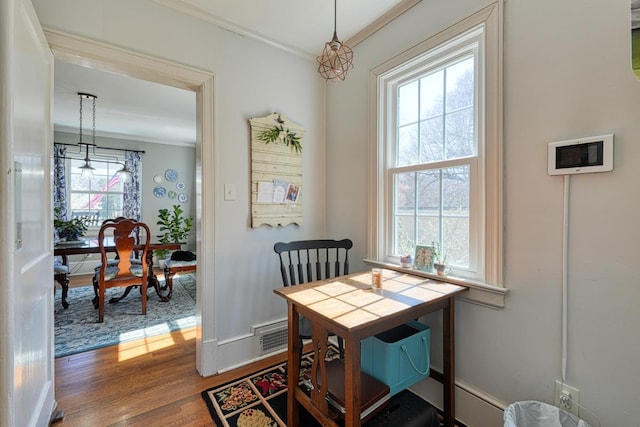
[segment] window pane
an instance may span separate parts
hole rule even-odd
[[[398,155],[396,164],[399,166],[407,165],[416,163],[419,159],[418,138],[418,124],[412,124],[399,128],[398,133]]]
[[[449,112],[464,108],[472,107],[474,96],[474,59],[471,57],[467,59],[451,66],[447,67],[446,72],[446,110]]]
[[[446,257],[446,261],[452,266],[465,268],[469,267],[469,217],[445,217],[443,220],[443,242],[441,246],[442,250],[442,255]]]
[[[415,226],[414,216],[395,216],[395,228],[396,238],[394,239],[396,244],[393,252],[397,255],[413,255],[415,248],[415,242],[414,238],[415,234]]]
[[[421,153],[420,162],[423,163],[442,160],[444,156],[443,129],[443,117],[439,116],[434,118],[421,122],[420,126],[421,146]]]
[[[415,173],[404,173],[394,176],[394,227],[393,231],[394,237],[394,253],[399,254],[412,254],[415,243],[415,201],[416,197],[415,182]]]
[[[442,239],[441,244],[442,253],[447,256],[447,261],[452,265],[463,267],[469,267],[469,245],[470,185],[469,166],[443,169]]]
[[[88,210],[83,206],[88,206],[91,197],[91,193],[71,193],[70,198],[70,208],[72,211],[79,210]]]
[[[415,206],[415,173],[405,173],[403,174],[397,174],[395,178],[394,190],[395,202],[395,214],[414,214]]]
[[[419,88],[419,81],[415,81],[400,87],[398,91],[398,125],[401,126],[418,121],[418,111],[419,104],[418,100]]]
[[[441,116],[443,113],[444,89],[444,71],[441,70],[424,77],[420,81],[420,119],[423,120],[436,116]]]
[[[445,158],[450,159],[464,157],[474,155],[474,131],[473,110],[469,108],[455,112],[446,116],[446,136]]]

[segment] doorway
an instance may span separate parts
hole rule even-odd
[[[203,377],[217,373],[215,362],[215,332],[214,279],[214,230],[215,216],[213,195],[215,186],[214,164],[213,115],[214,76],[210,73],[160,59],[109,46],[83,38],[45,29],[45,34],[56,59],[74,64],[116,73],[123,75],[192,91],[196,93],[196,147],[195,184],[196,206],[195,218],[196,250],[199,260],[206,259],[206,263],[198,262],[197,272],[196,315],[198,320],[196,338],[196,368]]]

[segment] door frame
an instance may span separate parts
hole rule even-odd
[[[215,77],[213,73],[88,39],[55,30],[44,28],[44,32],[50,47],[56,59],[78,65],[119,74],[144,80],[192,91],[196,93],[196,125],[197,129],[195,181],[196,197],[196,249],[198,256],[196,306],[196,368],[203,377],[217,373],[217,340],[215,336],[215,303],[214,298],[215,250],[215,161],[214,116],[215,111],[214,86]]]

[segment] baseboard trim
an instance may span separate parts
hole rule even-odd
[[[483,391],[458,379],[455,383],[456,415],[456,421],[461,423],[469,427],[493,427],[503,424],[503,412],[507,405],[498,399]],[[430,377],[411,387],[412,391],[431,403],[440,410],[443,408],[442,373],[432,368],[430,369]]]

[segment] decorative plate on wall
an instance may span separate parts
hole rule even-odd
[[[159,174],[154,176],[153,181],[157,184],[162,184],[164,181],[164,177],[161,175]]]
[[[168,195],[168,198],[173,199],[175,199],[177,195],[176,191],[170,190],[167,195]]]
[[[161,186],[156,186],[153,191],[153,193],[156,197],[160,198],[165,197],[165,196],[167,193],[167,189]]]
[[[178,201],[182,203],[186,203],[187,202],[189,198],[187,194],[183,193],[180,193],[178,196]]]
[[[182,182],[177,182],[176,184],[176,188],[179,190],[183,190],[185,188],[185,184]]]
[[[165,179],[169,182],[176,182],[178,178],[178,173],[176,170],[172,169],[167,169],[164,174]]]

